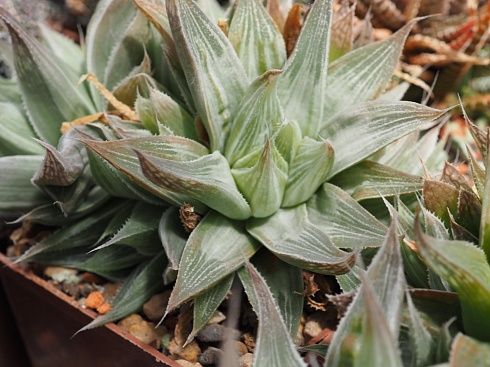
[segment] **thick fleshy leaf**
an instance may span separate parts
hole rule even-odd
[[[412,351],[412,361],[411,365],[415,367],[424,367],[429,365],[434,362],[436,347],[435,341],[425,326],[421,316],[415,307],[409,292],[407,292],[406,295],[407,304],[410,317],[409,339]]]
[[[123,244],[134,248],[138,251],[147,256],[151,256],[157,253],[161,250],[161,246],[158,235],[157,230],[161,214],[164,210],[164,207],[147,204],[142,201],[136,204],[127,220],[124,224],[110,240],[97,247],[94,251],[116,244]]]
[[[138,95],[142,95],[148,98],[150,94],[150,91],[157,89],[165,89],[148,74],[152,73],[150,61],[148,55],[145,53],[145,57],[140,66],[136,67],[131,73],[115,86],[112,92],[113,96],[119,101],[133,108]],[[109,110],[114,109],[110,105]]]
[[[483,343],[476,340],[461,333],[459,333],[454,340],[451,350],[449,365],[451,367],[465,366],[470,367],[476,367],[490,365],[490,343]]]
[[[195,336],[201,329],[205,327],[227,295],[231,288],[235,274],[230,274],[215,285],[211,287],[196,297],[194,301],[193,320],[193,328],[187,339],[187,343],[193,340]]]
[[[243,158],[257,148],[262,147],[267,138],[271,137],[273,132],[273,128],[281,125],[284,121],[283,113],[277,95],[277,82],[281,72],[278,70],[272,70],[267,72],[258,78],[252,83],[231,120],[231,131],[226,143],[225,155],[232,166],[241,158]]]
[[[482,208],[480,226],[479,239],[481,248],[483,249],[487,257],[487,260],[490,259],[490,163],[490,154],[487,154],[486,168],[485,181],[485,185],[482,194],[483,194],[481,198],[482,202]]]
[[[316,137],[320,126],[324,119],[324,101],[327,84],[327,67],[330,44],[330,31],[332,16],[332,2],[328,0],[318,0],[313,4],[296,45],[295,49],[289,58],[280,79],[278,92],[287,119],[295,122],[299,125],[304,136]]]
[[[336,247],[325,233],[318,227],[309,221],[305,204],[294,208],[278,210],[272,217],[264,219],[250,219],[247,224],[247,230],[251,234],[280,259],[295,266],[323,274],[345,274],[354,266],[357,254],[345,252]]]
[[[44,149],[32,139],[37,137],[22,109],[21,105],[16,105],[12,103],[8,103],[2,102],[0,96],[0,121],[2,121],[2,127],[0,130],[0,156],[15,155],[40,155],[44,154]],[[0,86],[0,95],[3,93]]]
[[[468,156],[470,161],[471,173],[480,201],[484,197],[485,193],[486,181],[486,174],[483,168],[479,164],[471,152],[469,148],[467,148]]]
[[[399,247],[399,238],[397,234],[397,220],[394,216],[382,247],[375,257],[369,268],[366,276],[361,276],[363,280],[361,288],[351,304],[347,313],[341,321],[334,336],[326,358],[326,366],[337,366],[362,364],[368,366],[377,366],[386,364],[392,366],[401,366],[400,356],[397,351],[395,341],[398,337],[401,313],[406,285],[403,273],[402,259]]]
[[[457,211],[459,193],[457,189],[453,186],[440,181],[426,179],[424,180],[423,195],[425,208],[426,208],[433,213],[443,221],[448,229],[450,225],[450,223],[448,211],[455,215]]]
[[[327,84],[327,90],[323,99],[324,107],[324,113],[323,128],[334,121],[333,116],[338,112],[351,107],[352,105],[372,99],[381,93],[389,81],[398,63],[403,48],[404,42],[415,22],[413,21],[406,25],[393,35],[385,40],[371,44],[348,53],[330,65],[328,69]]]
[[[305,201],[310,198],[325,181],[334,164],[334,150],[330,142],[326,140],[322,141],[317,141],[305,136],[289,166],[289,175],[283,200],[282,207],[288,207],[296,205]]]
[[[353,46],[354,20],[355,7],[350,5],[346,2],[341,2],[339,9],[335,12],[333,17],[331,41],[329,56],[329,63],[337,59],[347,53],[350,52]]]
[[[457,222],[476,238],[479,236],[482,213],[483,208],[477,196],[472,189],[469,190],[462,188],[459,191],[458,203],[457,212]]]
[[[219,2],[216,0],[197,0],[198,5],[203,11],[207,16],[209,18],[216,23],[219,19],[224,17],[224,11],[221,7]]]
[[[47,143],[56,145],[61,134],[60,130],[62,122],[71,121],[78,117],[94,113],[94,108],[88,96],[82,90],[77,88],[74,80],[70,79],[58,65],[53,62],[53,56],[48,53],[38,41],[26,33],[17,22],[4,8],[0,8],[0,16],[6,23],[11,36],[15,55],[15,66],[18,79],[24,98],[24,102],[34,129],[38,136]]]
[[[461,241],[440,240],[428,236],[423,233],[417,221],[416,226],[416,241],[421,254],[429,267],[450,284],[457,292],[461,302],[464,326],[467,334],[485,341],[490,340],[490,325],[486,316],[490,303],[490,269],[483,251],[470,243]]]
[[[169,263],[167,268],[164,273],[164,282],[167,284],[175,280],[181,257],[186,244],[188,235],[186,234],[180,218],[179,211],[177,207],[172,207],[163,213],[160,219],[158,230],[160,240],[165,250]]]
[[[302,270],[298,268],[280,260],[265,248],[250,260],[262,276],[266,282],[273,296],[276,301],[283,320],[292,338],[296,338],[302,315],[304,299],[303,293],[304,289]]]
[[[453,165],[447,162],[446,161],[441,175],[440,180],[453,186],[459,189],[463,188],[464,189],[470,191],[472,190],[467,180],[461,172]]]
[[[273,137],[273,140],[277,149],[288,163],[290,163],[300,146],[301,145],[302,137],[301,131],[299,127],[296,123],[290,121],[286,121],[279,127],[278,127]]]
[[[243,268],[239,272],[240,277],[254,309],[258,317],[259,321],[257,340],[254,352],[254,360],[253,365],[259,367],[307,366],[301,358],[296,349],[292,339],[281,315],[277,302],[274,298],[265,280],[248,260]]]
[[[159,131],[158,122],[168,127],[175,135],[184,137],[198,141],[194,119],[186,110],[166,94],[157,90],[152,90],[149,99],[139,96],[135,106],[137,112],[141,119],[144,126],[155,134]]]
[[[231,171],[238,188],[249,204],[251,208],[253,217],[261,218],[270,216],[278,210],[283,200],[284,191],[286,187],[288,168],[286,162],[275,148],[274,144],[267,140],[263,150],[257,154],[252,154],[255,161],[251,167],[248,165],[242,168],[237,168],[241,165],[239,160]]]
[[[322,137],[331,140],[335,153],[335,161],[330,177],[369,156],[388,144],[414,131],[430,127],[436,119],[442,116],[447,111],[434,109],[412,102],[388,102],[372,101],[361,103],[343,111],[332,117],[332,121],[321,129],[319,133]]]
[[[320,189],[307,203],[308,215],[310,220],[323,231],[324,231],[337,247],[347,248],[378,247],[382,245],[386,233],[387,227],[378,220],[351,197],[341,189],[329,183],[325,183]]]
[[[29,210],[41,205],[52,202],[41,190],[32,184],[30,180],[43,160],[42,156],[33,155],[31,156],[16,156],[0,157],[0,214],[4,211],[12,212],[16,213]]]
[[[145,302],[153,295],[163,290],[163,283],[161,275],[166,265],[166,259],[163,251],[148,261],[140,264],[124,282],[122,287],[111,303],[111,310],[104,315],[98,317],[76,333],[112,322],[123,318],[140,310]]]
[[[182,162],[150,155],[136,150],[139,159],[142,172],[154,184],[166,190],[198,200],[232,219],[245,219],[251,216],[251,208],[238,190],[232,175],[227,160],[217,151],[192,161]]]
[[[228,33],[228,37],[242,63],[249,78],[254,79],[265,72],[272,69],[282,69],[286,60],[286,52],[284,40],[282,35],[262,4],[261,0],[239,0],[236,5],[230,27]]]
[[[191,92],[196,105],[197,111],[207,130],[212,151],[223,149],[226,137],[229,131],[229,122],[231,115],[241,101],[248,83],[248,78],[238,57],[231,44],[221,30],[206,17],[193,0],[168,0],[166,3],[168,16],[174,39],[179,46],[177,49],[188,83],[192,85]]]
[[[185,302],[208,289],[243,265],[245,259],[250,257],[262,246],[245,232],[242,223],[231,220],[216,212],[210,211],[203,219],[190,235],[181,258],[177,279],[167,307],[167,313],[178,307],[181,303]]]
[[[141,123],[128,120],[124,120],[117,116],[108,114],[104,117],[106,117],[108,124],[117,136],[122,139],[129,138],[138,138],[149,137],[153,135],[150,131],[145,128]]]
[[[178,206],[182,205],[186,202],[199,207],[200,212],[206,209],[197,202],[189,197],[176,194],[157,186],[144,176],[140,169],[138,157],[134,151],[136,149],[143,152],[173,159],[188,160],[195,159],[203,155],[207,154],[208,150],[203,146],[198,143],[188,139],[172,136],[157,136],[153,137],[140,138],[101,142],[103,141],[81,140],[84,144],[129,178],[133,182],[141,186],[148,191],[170,203]],[[106,186],[110,189],[111,183],[109,179]],[[117,181],[111,184],[117,184]]]
[[[423,178],[418,176],[411,175],[382,164],[367,160],[359,163],[336,175],[331,182],[340,187],[355,199],[359,201],[372,198],[389,197],[416,192],[422,190],[423,182]]]
[[[463,108],[463,116],[465,120],[467,127],[473,138],[482,156],[485,167],[487,163],[487,157],[488,141],[487,132],[483,130],[474,124],[468,117]]]
[[[96,10],[91,19],[86,38],[87,50],[87,71],[96,76],[105,87],[111,90],[122,80],[129,75],[133,68],[141,63],[145,54],[144,42],[149,38],[150,28],[143,14],[139,12],[133,2],[122,0],[104,0],[99,3]],[[95,88],[90,86],[98,110],[102,110],[105,102]]]
[[[91,249],[98,239],[111,219],[119,210],[124,204],[124,202],[116,201],[112,201],[111,203],[101,208],[85,218],[73,224],[60,229],[25,252],[17,261],[19,262],[33,258],[35,259],[35,255],[44,252],[50,252],[81,247],[85,248],[87,252]]]
[[[22,105],[22,94],[19,85],[16,81],[10,80],[6,80],[2,78],[0,81],[0,102],[4,103],[4,102],[18,105]]]

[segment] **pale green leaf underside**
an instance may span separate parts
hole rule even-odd
[[[461,333],[459,333],[454,340],[451,350],[449,365],[451,367],[463,366],[472,367],[486,366],[490,365],[490,344],[481,342],[465,335]]]
[[[247,234],[240,223],[233,221],[214,211],[210,211],[203,219],[190,235],[182,255],[177,278],[167,309],[167,313],[176,308],[182,303],[205,291],[242,266],[246,258],[250,257],[260,248],[260,244]]]
[[[287,329],[279,310],[277,303],[264,279],[253,266],[247,260],[246,267],[240,269],[239,274],[245,289],[252,303],[254,310],[258,316],[259,322],[257,339],[254,354],[254,360],[253,365],[257,367],[284,367],[282,366],[294,367],[298,366],[307,367],[296,350],[295,346]]]
[[[331,142],[335,152],[335,159],[334,166],[329,176],[331,177],[374,153],[383,147],[400,138],[414,131],[430,127],[432,122],[443,115],[447,111],[430,108],[413,102],[386,102],[372,101],[361,103],[341,112],[332,118],[332,122],[320,130],[319,134]]]
[[[309,221],[305,204],[289,209],[281,209],[272,216],[266,219],[251,218],[247,225],[247,229],[252,235],[277,256],[284,261],[301,268],[325,274],[343,274],[349,272],[356,260],[356,254],[344,252],[334,245],[327,235],[319,228]]]
[[[329,183],[325,183],[307,203],[308,216],[311,221],[323,231],[324,231],[335,245],[341,248],[350,248],[377,247],[382,246],[387,228],[351,197],[341,189]]]

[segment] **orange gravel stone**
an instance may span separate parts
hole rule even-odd
[[[102,315],[105,314],[111,310],[111,305],[108,303],[106,302],[97,308],[97,312]]]
[[[103,305],[104,301],[105,301],[104,297],[101,292],[95,291],[89,294],[86,299],[85,303],[88,308],[96,309]]]

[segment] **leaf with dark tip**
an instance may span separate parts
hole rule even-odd
[[[456,216],[458,224],[465,228],[468,231],[475,237],[478,237],[480,232],[480,223],[482,215],[482,205],[479,200],[475,193],[470,188],[469,192],[467,189],[461,188],[459,191],[458,205],[457,210],[457,216]]]
[[[456,222],[452,214],[450,212],[449,214],[451,229],[452,238],[455,240],[459,240],[464,241],[471,242],[475,244],[479,244],[479,240],[478,237],[476,237],[470,232],[465,228]]]
[[[210,141],[211,151],[224,149],[225,140],[230,130],[229,122],[231,115],[241,101],[248,83],[248,78],[239,59],[232,46],[222,31],[206,17],[193,0],[167,0],[166,7],[169,21],[173,36],[178,46],[177,51],[188,83],[193,85],[191,91],[198,113],[206,128]]]
[[[490,269],[483,251],[470,243],[461,241],[439,240],[424,234],[417,219],[416,224],[416,241],[421,254],[428,266],[451,285],[457,292],[461,302],[463,321],[467,334],[482,340],[490,340],[490,324],[485,316],[490,305]]]
[[[123,244],[132,247],[143,254],[149,256],[156,254],[161,250],[161,245],[158,236],[157,229],[161,214],[165,209],[164,207],[152,205],[143,202],[139,202],[134,207],[130,215],[124,224],[111,239],[95,248],[94,251],[116,244]]]
[[[471,173],[480,200],[482,200],[484,195],[485,190],[486,176],[485,171],[481,167],[473,155],[470,149],[467,146],[467,153],[470,161]]]
[[[466,179],[460,171],[453,165],[447,162],[446,161],[440,178],[440,181],[444,182],[453,186],[458,189],[462,188],[471,192],[471,188],[468,183]]]
[[[278,92],[287,119],[296,122],[299,126],[304,136],[316,137],[320,126],[324,119],[324,102],[327,86],[327,73],[328,55],[330,47],[330,31],[332,16],[332,2],[327,0],[317,0],[312,6],[301,32],[295,48],[284,67],[284,71],[280,78]]]
[[[264,219],[252,218],[247,222],[247,231],[258,240],[280,259],[292,265],[305,269],[324,274],[345,274],[354,266],[357,254],[345,252],[336,247],[325,233],[318,227],[309,221],[305,204],[287,209],[281,209],[270,217]]]
[[[235,50],[243,64],[249,78],[254,79],[269,70],[274,69],[282,69],[286,60],[286,51],[283,37],[264,7],[260,0],[241,0],[236,4],[228,33],[228,37]]]
[[[164,283],[168,284],[175,280],[181,257],[187,241],[188,235],[185,231],[180,218],[179,209],[175,207],[170,207],[161,216],[158,228],[159,237],[168,259],[168,266],[164,273]]]
[[[138,95],[142,95],[148,98],[151,90],[158,89],[165,89],[159,83],[150,76],[151,70],[128,76],[119,83],[116,86],[112,92],[114,97],[121,102],[133,108]],[[110,105],[108,109],[112,110]]]
[[[53,58],[38,41],[26,33],[19,24],[4,8],[0,8],[0,17],[5,21],[10,33],[15,56],[15,66],[18,79],[24,98],[24,102],[35,132],[44,141],[50,144],[55,145],[61,135],[60,130],[62,122],[71,121],[78,117],[94,113],[94,108],[87,94],[77,87],[74,80],[71,80],[57,64],[53,62]]]
[[[143,263],[134,270],[124,282],[122,287],[117,294],[111,304],[111,310],[107,313],[98,317],[87,325],[80,329],[77,333],[121,319],[140,310],[145,302],[153,295],[163,290],[163,283],[161,275],[166,265],[166,259],[163,251],[152,259]]]
[[[239,191],[236,185],[225,157],[221,155],[218,151],[191,161],[181,162],[151,155],[135,150],[139,160],[141,169],[146,178],[159,187],[174,193],[197,200],[216,210],[232,219],[247,219],[251,214],[250,207]]]
[[[30,180],[43,160],[42,156],[33,155],[31,156],[14,156],[0,157],[0,213],[4,211],[10,212],[10,217],[16,213],[30,210],[38,206],[52,202],[39,188],[32,184]]]
[[[490,343],[484,343],[460,333],[455,338],[451,350],[449,367],[469,366],[467,367],[477,367],[490,365]]]
[[[240,269],[239,274],[246,292],[258,317],[259,321],[257,340],[254,352],[254,366],[282,367],[286,366],[290,367],[297,366],[307,367],[296,350],[293,341],[281,315],[277,302],[274,298],[269,287],[264,279],[250,262],[246,261],[244,268]]]
[[[343,170],[359,162],[389,144],[414,131],[426,129],[433,126],[436,120],[446,113],[446,110],[438,110],[415,103],[403,101],[399,102],[369,101],[352,106],[331,117],[331,122],[323,127],[319,132],[320,136],[330,140],[335,152],[336,159],[329,178]]]
[[[450,226],[448,210],[454,215],[457,213],[457,209],[459,193],[457,189],[451,185],[442,182],[429,179],[425,179],[424,182],[423,193],[424,203],[425,207],[443,221],[447,228]]]
[[[344,248],[378,247],[382,245],[386,233],[387,227],[379,221],[356,201],[341,189],[329,183],[325,183],[307,203],[308,214],[309,220],[327,234],[330,239],[337,247]]]
[[[235,274],[230,274],[215,285],[211,287],[196,297],[194,301],[193,320],[193,328],[187,339],[186,343],[190,343],[201,329],[205,327],[227,295],[231,288]]]
[[[411,21],[388,39],[371,44],[348,53],[331,64],[328,69],[327,84],[327,90],[323,99],[325,116],[322,127],[334,122],[333,115],[340,111],[350,108],[352,105],[372,99],[381,93],[390,80],[398,64],[405,40],[415,23]]]
[[[243,265],[245,259],[250,257],[262,246],[249,235],[245,231],[241,222],[234,221],[214,211],[210,211],[192,232],[188,240],[180,261],[178,276],[167,307],[167,313],[178,307],[181,303],[188,301],[211,287],[230,274],[234,272]]]
[[[337,174],[330,182],[340,187],[357,201],[361,201],[366,199],[395,196],[403,194],[412,193],[422,190],[423,178],[419,176],[412,175],[373,161],[365,160]]]
[[[108,123],[112,130],[116,133],[118,137],[122,139],[139,138],[150,137],[154,135],[141,124],[142,123],[132,121],[124,120],[119,117],[114,115],[106,114],[106,118]]]

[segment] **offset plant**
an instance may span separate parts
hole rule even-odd
[[[190,301],[194,301],[194,326],[188,341],[204,326],[230,290],[234,274],[238,274],[260,321],[254,362],[256,366],[304,366],[291,338],[298,330],[303,307],[302,269],[335,276],[344,291],[355,291],[363,283],[333,339],[326,358],[328,366],[358,364],[378,366],[382,360],[401,366],[403,356],[418,366],[448,361],[450,338],[448,319],[459,312],[453,293],[427,291],[430,302],[406,286],[403,264],[411,266],[406,272],[419,280],[428,271],[413,249],[400,244],[399,233],[416,240],[424,259],[433,240],[424,236],[410,209],[424,185],[416,155],[426,158],[427,168],[437,168],[444,151],[436,142],[439,128],[432,129],[419,139],[420,131],[433,127],[445,112],[410,102],[399,102],[406,85],[384,92],[397,65],[404,42],[415,22],[410,22],[388,39],[361,47],[338,32],[353,27],[351,18],[333,12],[331,0],[315,0],[289,58],[281,31],[289,3],[270,0],[265,8],[260,0],[240,0],[224,15],[220,7],[210,1],[177,0],[155,1],[102,0],[90,22],[85,51],[42,25],[36,35],[27,33],[4,7],[0,11],[12,39],[12,52],[1,56],[15,68],[14,80],[0,80],[1,123],[0,144],[0,214],[59,227],[51,236],[32,247],[18,259],[74,267],[126,282],[109,313],[95,320],[87,328],[113,321],[138,310],[150,296],[175,280],[167,313]],[[451,359],[457,361],[462,346],[486,354],[487,346],[462,335],[455,339]],[[383,199],[400,196],[396,213],[391,207],[391,226]],[[428,211],[423,225],[428,233],[435,226]],[[486,341],[486,333],[468,331],[470,335]],[[92,84],[75,85],[82,74]],[[443,304],[447,311],[442,314],[434,304]],[[370,263],[366,274],[362,269],[364,262]],[[373,260],[372,248],[380,248]],[[463,302],[463,316],[469,311]]]

